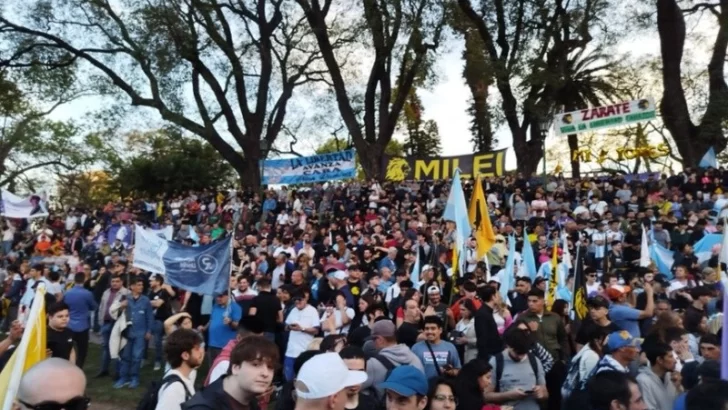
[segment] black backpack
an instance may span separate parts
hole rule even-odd
[[[495,365],[496,377],[495,392],[500,392],[500,384],[504,369],[504,360],[503,351],[495,355]],[[528,355],[528,359],[533,371],[536,380],[538,383],[539,374],[538,369],[537,358],[533,354],[529,352]]]
[[[374,385],[365,393],[374,399],[375,404],[374,405],[373,410],[382,410],[386,409],[386,396],[380,396],[376,389]],[[397,365],[395,364],[389,359],[387,357],[380,354],[376,354],[369,357],[378,361],[383,365],[386,370],[385,380],[388,378],[393,370]]]
[[[185,401],[190,400],[191,395],[186,385],[178,375],[174,374],[170,374],[162,379],[161,382],[152,382],[139,403],[136,410],[156,410],[157,405],[161,388],[176,382],[182,383],[185,391]]]

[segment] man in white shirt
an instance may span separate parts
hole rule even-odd
[[[166,373],[162,381],[162,385],[158,393],[157,410],[181,409],[181,405],[188,400],[195,394],[194,383],[195,370],[200,366],[204,358],[203,340],[198,333],[190,329],[178,329],[168,336],[164,347],[165,355],[172,369]]]
[[[285,321],[286,329],[290,331],[284,359],[284,374],[287,381],[293,380],[294,376],[294,371],[293,367],[295,360],[302,352],[306,350],[309,344],[319,332],[320,322],[318,312],[313,306],[309,305],[305,295],[298,294],[292,298],[295,307],[289,314]]]
[[[29,277],[26,282],[25,288],[25,292],[21,298],[20,303],[21,311],[27,310],[30,306],[34,298],[35,292],[39,282],[42,282],[46,288],[49,284],[46,278],[42,276],[43,269],[43,265],[39,264],[35,264],[30,268],[29,273]]]

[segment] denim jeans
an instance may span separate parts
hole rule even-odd
[[[121,363],[119,380],[127,382],[139,381],[139,375],[143,353],[144,353],[145,341],[144,333],[140,334],[135,334],[131,335],[126,344],[121,355]]]
[[[111,361],[111,358],[109,348],[109,344],[111,333],[114,325],[114,321],[109,323],[104,323],[101,328],[102,342],[102,355],[101,372],[108,372]]]
[[[4,241],[2,242],[3,248],[3,253],[6,257],[12,250],[13,241]]]
[[[155,357],[155,363],[163,364],[163,347],[164,329],[163,322],[159,320],[155,320],[152,329],[152,335],[154,339]]]
[[[291,357],[285,356],[284,361],[283,368],[284,376],[286,381],[291,382],[293,381],[295,376],[294,369],[294,364],[296,359]]]

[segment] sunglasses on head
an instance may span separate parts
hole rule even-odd
[[[31,410],[88,410],[91,399],[84,396],[78,396],[64,403],[60,403],[53,401],[45,401],[34,405],[18,399],[18,400],[22,405]]]

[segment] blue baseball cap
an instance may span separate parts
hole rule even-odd
[[[426,396],[428,391],[428,383],[424,373],[415,367],[410,365],[402,365],[394,368],[385,382],[379,384],[378,387],[385,390],[390,390],[404,397],[410,397],[416,395]]]
[[[607,346],[609,351],[612,352],[624,347],[635,347],[640,349],[642,340],[643,339],[635,338],[627,331],[623,330],[610,333],[607,338]]]

